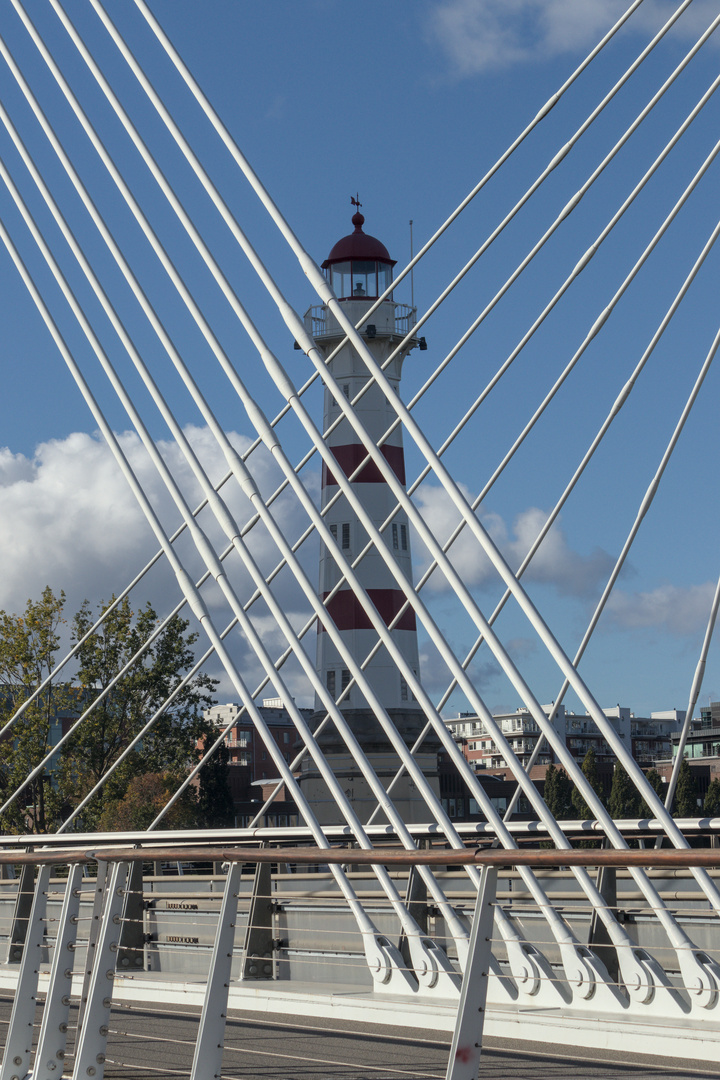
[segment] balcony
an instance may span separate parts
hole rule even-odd
[[[384,300],[368,319],[368,323],[375,327],[375,337],[394,336],[403,338],[413,331],[417,318],[416,307]],[[305,326],[315,340],[320,340],[345,336],[336,320],[329,312],[325,305],[317,305],[309,308],[304,317]],[[352,322],[358,323],[370,306],[370,301],[346,301],[343,306]],[[367,333],[366,326],[362,326],[360,332],[364,337]]]

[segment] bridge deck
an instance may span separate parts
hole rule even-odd
[[[222,1077],[234,1080],[242,1078],[269,1080],[396,1080],[444,1080],[450,1036],[424,1030],[348,1022],[341,1019],[301,1017],[231,1010],[228,1017]],[[480,1080],[524,1080],[529,1077],[553,1080],[693,1080],[720,1076],[720,1063],[693,1066],[684,1061],[656,1060],[631,1054],[567,1051],[547,1052],[547,1048],[524,1043],[521,1048],[506,1040],[486,1038],[480,1070]],[[190,1074],[199,1010],[190,1005],[169,1009],[146,1004],[113,1007],[105,1071],[106,1080],[129,1080],[136,1077],[183,1080]],[[0,996],[0,1023],[7,1024],[13,999],[6,995]],[[70,1027],[73,1035],[77,1013],[73,1010]],[[67,1061],[71,1061],[72,1039]]]

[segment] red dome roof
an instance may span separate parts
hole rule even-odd
[[[391,259],[385,246],[376,238],[364,233],[362,229],[365,220],[363,215],[358,212],[353,215],[352,222],[355,227],[354,232],[340,239],[333,247],[328,257],[322,264],[323,270],[334,263],[353,260],[380,261],[394,266],[397,261]]]

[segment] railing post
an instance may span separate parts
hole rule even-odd
[[[232,863],[229,868],[217,928],[196,1044],[190,1080],[213,1080],[221,1074],[224,1035],[237,917],[238,895],[242,869],[242,863]]]
[[[47,897],[52,865],[46,864],[40,868],[35,886],[35,893],[32,905],[9,1026],[2,1065],[0,1069],[0,1080],[23,1080],[29,1071],[37,997],[38,982],[41,952],[46,930]]]
[[[78,1036],[82,1029],[93,969],[94,954],[102,923],[102,917],[108,873],[108,863],[103,860],[98,860],[93,903],[89,927],[82,988],[80,998],[77,1026]]]
[[[84,1080],[89,1077],[101,1080],[104,1074],[105,1055],[115,973],[120,925],[126,894],[125,888],[129,867],[127,862],[116,862],[109,876],[100,929],[95,948],[83,1022],[75,1052],[75,1064],[73,1076]]]
[[[481,1050],[491,952],[497,873],[496,867],[487,866],[483,871],[475,909],[469,944],[467,963],[462,983],[460,998],[445,1080],[477,1080]]]
[[[32,1080],[55,1080],[63,1074],[63,1063],[65,1056],[69,1012],[70,1008],[75,944],[77,936],[77,923],[81,893],[82,865],[77,863],[70,868],[55,945],[49,983],[39,1038],[32,1071]]]

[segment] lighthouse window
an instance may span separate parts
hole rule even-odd
[[[339,263],[332,266],[332,286],[338,298],[343,299],[351,296],[352,286],[351,265],[349,261],[347,262]]]
[[[352,266],[353,297],[377,297],[377,263],[374,261],[353,261]]]
[[[350,523],[342,523],[342,535],[341,546],[343,550],[350,550]]]
[[[407,527],[405,524],[401,524],[400,526],[401,546],[402,550],[407,551]]]
[[[407,683],[404,677],[400,675],[400,695],[401,701],[406,702],[408,701],[408,688]]]
[[[329,694],[330,693],[334,699],[336,695],[336,683],[335,670],[329,669],[326,675],[326,683]]]
[[[391,285],[392,279],[392,267],[386,264],[378,263],[377,265],[378,279],[378,295],[382,294]]]
[[[398,535],[398,525],[393,523],[392,528],[392,546],[394,550],[397,550],[399,546]]]
[[[344,384],[342,387],[343,393],[345,397],[349,400],[350,398],[350,388],[349,384]]]
[[[341,690],[344,691],[350,683],[350,673],[348,669],[342,669],[341,676]]]
[[[329,530],[334,539],[337,541],[338,535],[338,530],[337,525],[338,524],[334,523],[329,525]]]

